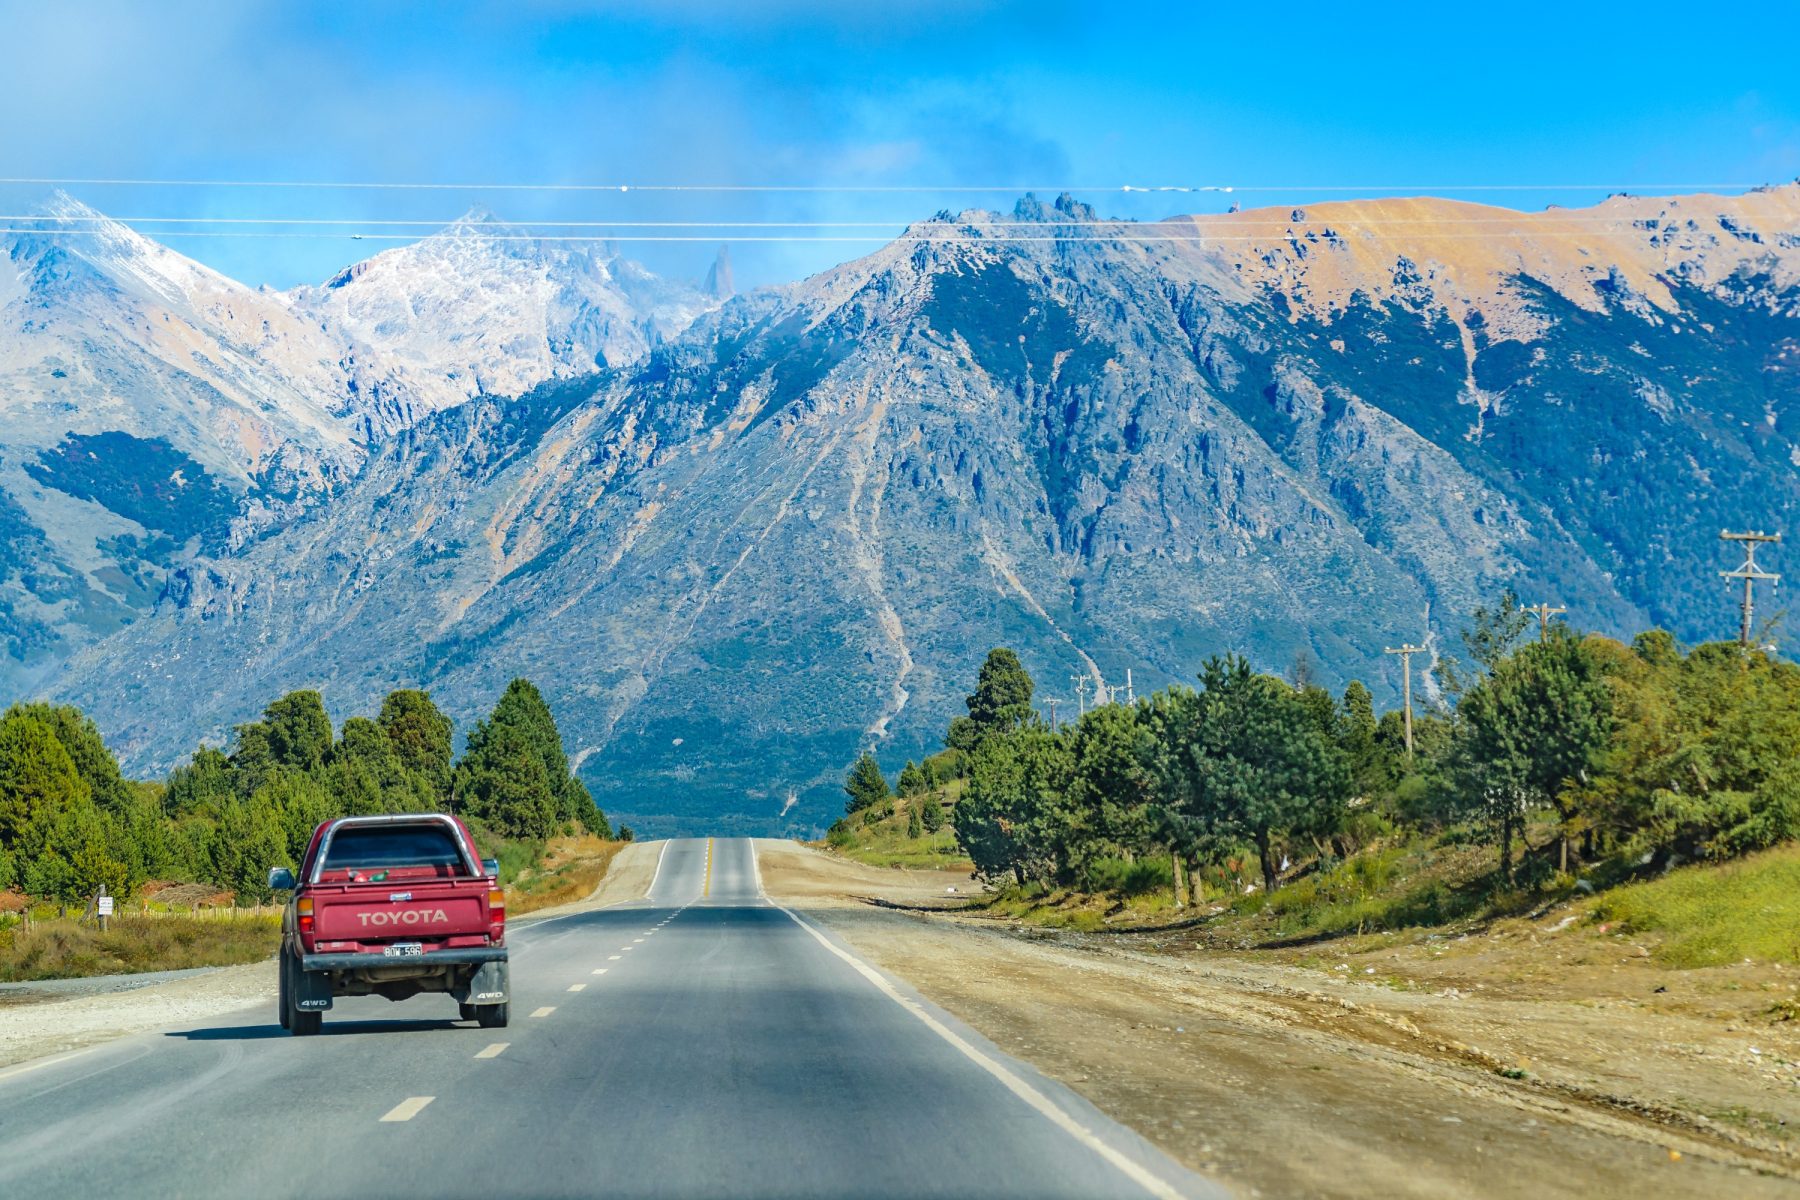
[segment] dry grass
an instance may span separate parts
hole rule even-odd
[[[280,939],[280,915],[245,913],[203,918],[123,915],[113,918],[104,933],[92,922],[64,919],[12,923],[0,930],[0,983],[230,965],[259,961],[275,953]]]
[[[506,888],[508,915],[514,916],[584,899],[593,893],[611,865],[613,859],[628,842],[606,840],[590,835],[552,839],[547,845],[540,864],[521,871]]]

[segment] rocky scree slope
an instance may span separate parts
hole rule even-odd
[[[1071,202],[941,216],[876,254],[788,288],[737,298],[636,363],[505,402],[480,398],[398,435],[336,502],[243,557],[213,562],[184,598],[77,663],[60,690],[90,708],[140,769],[164,765],[203,736],[219,739],[283,687],[320,686],[336,711],[366,710],[391,685],[429,686],[465,726],[515,673],[545,685],[590,786],[608,811],[655,829],[817,830],[838,809],[841,766],[868,743],[892,764],[930,749],[988,646],[1012,644],[1048,688],[1067,695],[1072,674],[1148,689],[1191,676],[1204,655],[1236,648],[1277,669],[1305,649],[1330,683],[1360,675],[1391,695],[1399,683],[1380,648],[1402,638],[1440,639],[1502,586],[1566,602],[1578,624],[1622,634],[1658,622],[1691,639],[1721,633],[1715,537],[1721,524],[1783,524],[1800,500],[1795,434],[1800,188],[1733,198],[1617,199],[1579,214],[1529,214],[1421,199],[1119,225]],[[777,820],[789,787],[803,802]]]

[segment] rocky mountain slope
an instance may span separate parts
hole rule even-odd
[[[240,285],[62,195],[0,242],[0,695],[25,689],[75,647],[120,628],[153,606],[172,567],[202,557],[228,555],[305,511],[358,471],[370,448],[424,416],[467,399],[478,386],[495,395],[516,394],[549,377],[628,360],[712,301],[601,252],[568,254],[534,242],[493,242],[479,221],[465,220],[417,246],[389,252],[345,272],[324,288],[281,294]]]
[[[1403,638],[1440,638],[1501,587],[1566,603],[1578,624],[1626,634],[1654,621],[1694,639],[1728,631],[1717,579],[1720,525],[1786,526],[1799,504],[1800,186],[1736,197],[1616,198],[1588,211],[1530,214],[1433,200],[1383,201],[1119,225],[1070,202],[1023,201],[1013,214],[942,214],[880,252],[790,287],[738,297],[630,365],[546,384],[519,400],[476,399],[397,434],[333,503],[247,553],[190,569],[154,617],[81,657],[58,691],[90,707],[138,768],[166,765],[202,736],[218,739],[283,687],[319,686],[337,712],[364,711],[392,685],[428,686],[465,723],[519,672],[544,686],[602,806],[650,828],[816,829],[837,810],[840,769],[866,743],[892,763],[929,748],[989,645],[1013,644],[1049,689],[1068,695],[1072,675],[1145,689],[1191,676],[1205,654],[1236,648],[1277,669],[1304,649],[1333,683],[1357,675],[1392,695],[1398,681],[1380,648]],[[777,820],[790,787],[802,802]]]

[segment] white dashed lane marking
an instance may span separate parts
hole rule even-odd
[[[583,991],[587,985],[584,983],[577,983],[569,986],[568,991],[572,993],[575,993]]]
[[[532,1012],[531,1016],[535,1018],[540,1018],[548,1016],[555,1011],[555,1006],[543,1006]]]
[[[415,1096],[407,1099],[392,1109],[380,1118],[380,1122],[408,1122],[435,1099],[431,1096]]]
[[[488,1046],[475,1055],[475,1059],[489,1059],[497,1057],[507,1049],[510,1043],[496,1043]]]
[[[608,961],[621,961],[621,955],[613,955],[608,957]]]
[[[603,968],[597,968],[592,971],[592,974],[596,976],[603,975],[607,972],[608,968],[601,967]]]

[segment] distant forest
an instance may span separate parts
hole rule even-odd
[[[388,694],[375,717],[351,716],[336,733],[317,691],[294,691],[269,704],[260,720],[237,726],[230,752],[204,745],[162,782],[128,781],[92,721],[74,707],[17,703],[0,716],[0,889],[18,889],[38,899],[72,906],[104,889],[125,897],[147,880],[201,881],[235,893],[240,904],[266,899],[269,867],[296,864],[318,822],[341,815],[450,810],[467,820],[489,853],[499,845],[532,847],[559,833],[585,830],[610,838],[608,821],[570,769],[553,715],[535,685],[515,678],[486,719],[474,726],[460,759],[453,756],[453,725],[424,691],[398,690]]]

